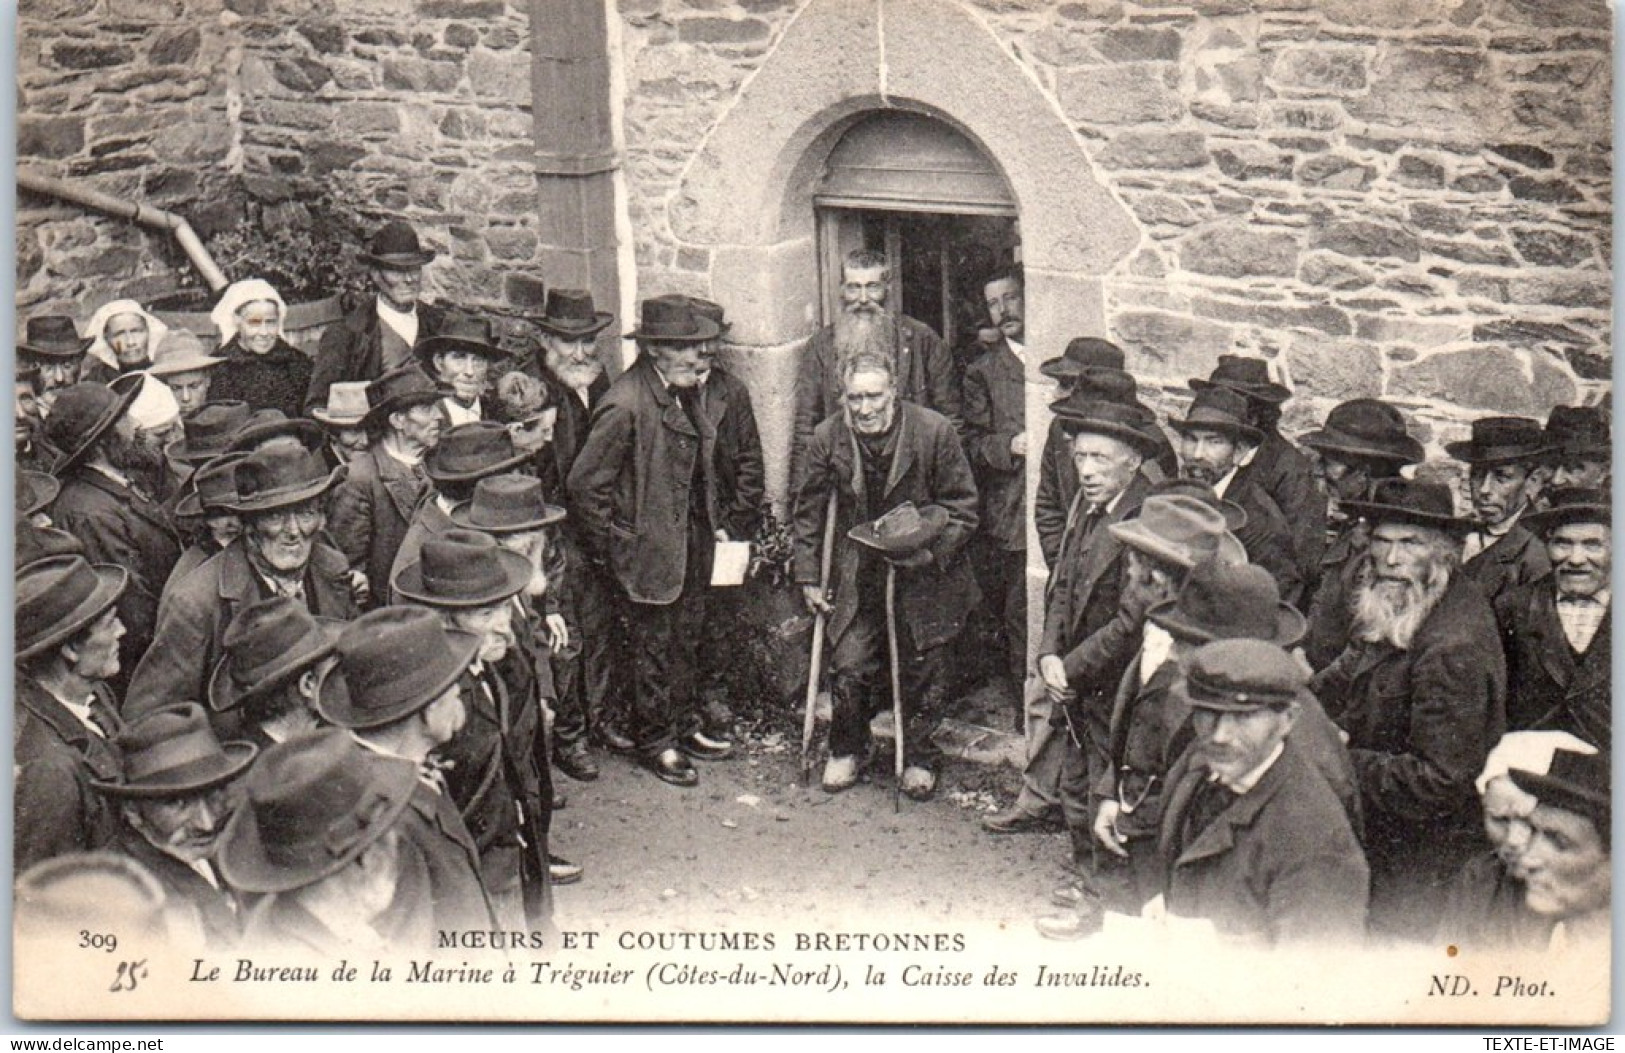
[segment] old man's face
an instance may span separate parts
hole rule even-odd
[[[1537,914],[1567,918],[1606,908],[1609,903],[1611,888],[1610,852],[1590,819],[1582,815],[1540,803],[1529,817],[1530,841],[1522,856],[1527,906]]]

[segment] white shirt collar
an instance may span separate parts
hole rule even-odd
[[[380,297],[375,300],[377,314],[381,321],[392,329],[409,345],[416,345],[419,330],[419,321],[416,311],[416,304],[410,311],[402,312],[395,309]]]
[[[457,403],[455,399],[446,398],[441,401],[451,427],[483,420],[481,401],[476,399],[472,406],[466,408]]]
[[[1233,782],[1226,782],[1215,775],[1213,779],[1240,796],[1252,790],[1284,752],[1284,738],[1259,765]]]

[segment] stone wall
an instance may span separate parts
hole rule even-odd
[[[641,290],[715,293],[724,285],[711,247],[684,232],[688,173],[705,142],[745,101],[771,112],[774,102],[752,99],[801,21],[817,17],[867,23],[876,71],[844,71],[861,94],[878,75],[881,106],[901,64],[889,53],[905,19],[928,7],[948,20],[968,14],[998,46],[995,58],[960,50],[940,56],[942,77],[986,85],[1016,65],[1045,103],[1063,115],[1108,190],[1133,215],[1139,245],[1100,273],[1105,333],[1123,345],[1160,408],[1177,411],[1186,378],[1205,373],[1223,351],[1264,355],[1297,391],[1285,425],[1296,432],[1341,398],[1378,394],[1405,404],[1434,454],[1473,417],[1492,412],[1543,415],[1553,404],[1605,398],[1610,371],[1611,87],[1610,14],[1602,0],[946,0],[927,5],[905,0],[623,0],[627,170]],[[765,346],[812,330],[812,303],[777,306],[778,325],[753,340]],[[846,43],[813,60],[809,84],[860,50]],[[1041,353],[1054,354],[1074,332],[1029,332]],[[994,156],[1016,184],[1035,159]],[[739,170],[742,198],[770,173]],[[1075,179],[1077,166],[1057,165],[1040,179]]]
[[[386,217],[406,216],[441,256],[425,273],[430,297],[475,307],[503,307],[511,274],[534,275],[539,245],[531,99],[529,3],[486,0],[25,0],[19,13],[19,164],[176,211],[206,233],[233,218],[217,212],[227,188],[240,187],[267,202],[326,188],[354,215],[358,229],[373,229]],[[28,195],[19,209],[19,310],[67,309],[81,318],[105,299],[173,288],[185,263],[165,236]]]

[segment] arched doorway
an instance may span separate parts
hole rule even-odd
[[[849,251],[860,248],[883,252],[891,264],[892,288],[889,299],[894,308],[934,327],[950,347],[960,347],[982,322],[979,282],[997,268],[1020,262],[1020,232],[1016,200],[999,168],[976,143],[944,121],[908,111],[884,110],[861,117],[832,148],[813,194],[819,250],[822,319],[829,322],[837,308],[841,261]]]

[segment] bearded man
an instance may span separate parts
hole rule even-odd
[[[144,436],[131,410],[147,378],[134,374],[111,387],[86,381],[63,390],[47,423],[47,440],[63,451],[53,469],[63,484],[52,510],[54,524],[81,540],[88,560],[126,568],[131,580],[118,601],[119,616],[127,631],[119,647],[123,677],[114,683],[116,692],[152,642],[158,619],[159,598],[181,551],[179,538],[153,487],[163,479],[164,461],[161,447]]]
[[[913,319],[886,310],[891,268],[883,254],[868,250],[849,252],[843,263],[840,310],[833,323],[812,336],[803,351],[797,380],[789,491],[792,497],[800,487],[806,468],[807,449],[815,426],[843,408],[840,365],[859,352],[876,353],[892,359],[898,397],[936,411],[949,419],[957,431],[961,426],[961,398],[951,352],[931,328]]]
[[[1469,524],[1455,517],[1447,485],[1395,479],[1378,483],[1370,500],[1345,503],[1352,514],[1363,515],[1371,525],[1366,574],[1354,593],[1352,639],[1342,654],[1315,677],[1314,692],[1346,735],[1359,786],[1372,879],[1372,930],[1396,935],[1432,933],[1437,925],[1445,884],[1480,844],[1474,779],[1506,724],[1506,665],[1491,608],[1482,591],[1460,572],[1459,539]]]

